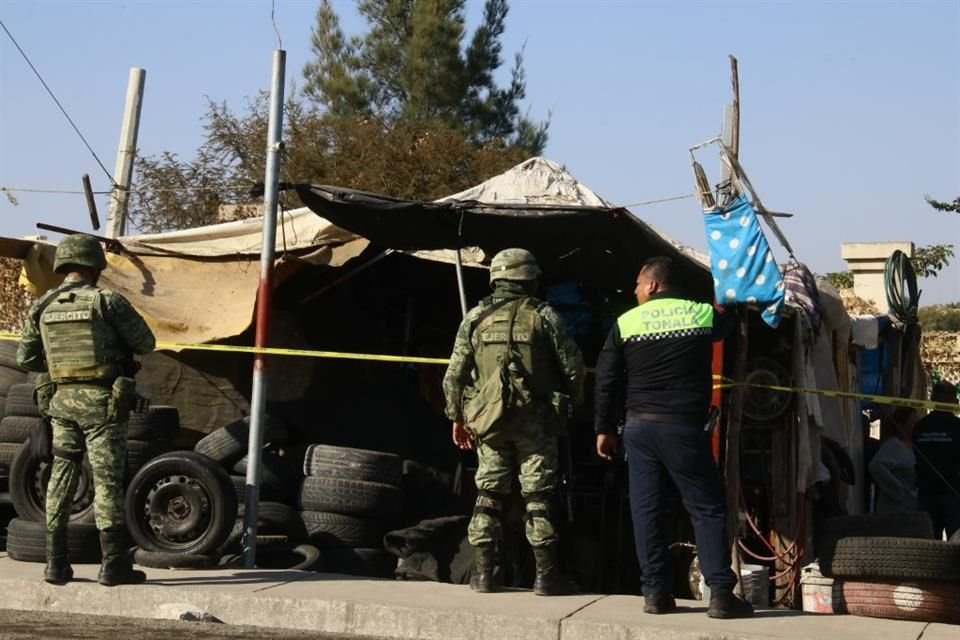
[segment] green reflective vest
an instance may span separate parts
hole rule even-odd
[[[713,305],[675,298],[663,298],[651,300],[638,306],[619,317],[618,322],[621,339],[625,341],[646,340],[712,334],[714,312]]]
[[[119,375],[122,353],[114,330],[102,316],[100,293],[95,286],[82,286],[61,291],[44,309],[39,319],[39,326],[51,381],[58,383],[78,382],[111,381]]]

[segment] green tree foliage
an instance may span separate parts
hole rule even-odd
[[[936,277],[938,273],[949,265],[950,260],[954,255],[954,249],[953,245],[940,244],[942,245],[933,245],[916,248],[914,256],[911,260],[912,265],[916,273],[917,277]]]
[[[949,212],[960,213],[960,196],[951,202],[943,202],[934,200],[929,196],[925,196],[925,199],[934,209],[945,212]]]
[[[509,83],[504,88],[497,85],[493,75],[503,64],[501,40],[508,11],[507,0],[486,0],[482,21],[468,41],[465,23],[465,0],[361,0],[357,8],[370,27],[364,36],[345,37],[330,0],[321,0],[312,37],[312,50],[317,57],[304,66],[304,95],[332,115],[364,115],[378,118],[388,126],[398,121],[436,122],[464,131],[470,141],[480,145],[493,141],[525,149],[530,156],[541,153],[546,143],[547,123],[535,123],[520,112],[519,102],[526,97],[526,83],[521,52],[516,53]]]
[[[936,330],[949,331],[960,331],[960,302],[955,302],[950,304],[929,306],[920,308],[918,312],[919,323],[925,331],[932,331]]]
[[[832,284],[838,289],[843,289],[852,288],[854,284],[854,277],[852,271],[846,270],[848,271],[832,272],[825,274],[824,278]]]
[[[547,123],[535,123],[520,114],[519,102],[526,96],[521,54],[516,55],[509,85],[500,88],[492,77],[503,64],[501,39],[507,14],[507,0],[487,0],[483,20],[465,46],[464,0],[361,0],[358,7],[370,26],[366,35],[346,37],[329,0],[320,1],[311,44],[316,57],[303,70],[306,81],[303,92],[292,91],[285,105],[281,181],[340,185],[413,199],[430,200],[463,190],[541,152],[546,141]],[[211,100],[204,118],[205,138],[194,159],[187,161],[170,152],[138,159],[130,208],[131,220],[141,231],[156,232],[216,223],[221,205],[249,202],[248,187],[263,180],[269,98],[261,92],[239,112]],[[286,193],[281,203],[289,207],[301,205],[294,194]]]

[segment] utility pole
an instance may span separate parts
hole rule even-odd
[[[106,232],[107,237],[115,238],[124,235],[126,231],[126,220],[129,198],[129,191],[134,165],[146,71],[140,68],[134,67],[130,69],[129,80],[114,177],[107,219]]]
[[[256,308],[255,347],[262,348],[267,346],[272,290],[276,236],[280,164],[281,160],[285,65],[285,50],[275,49],[273,56],[273,65],[268,130],[261,257],[260,262],[260,278]],[[243,540],[244,568],[255,568],[260,469],[265,417],[266,389],[266,356],[262,353],[255,353],[254,360],[251,401],[251,412],[248,442]]]

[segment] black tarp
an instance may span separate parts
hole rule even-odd
[[[293,185],[303,203],[320,216],[385,248],[409,250],[450,249],[477,246],[489,255],[510,247],[523,247],[535,253],[548,280],[560,281],[573,279],[611,290],[631,290],[638,268],[644,259],[657,255],[669,255],[677,261],[680,285],[685,293],[703,301],[712,300],[712,284],[709,270],[681,252],[626,209],[582,206],[492,204],[471,201],[423,202],[405,200],[339,187],[299,184]]]

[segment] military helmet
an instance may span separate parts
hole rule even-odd
[[[491,261],[490,270],[490,284],[497,280],[529,281],[534,280],[542,274],[535,256],[527,250],[518,248],[504,249],[496,254]]]
[[[88,235],[80,234],[66,236],[57,246],[54,267],[54,271],[61,274],[68,265],[73,265],[85,267],[98,271],[104,270],[107,264],[104,252],[99,241]]]

